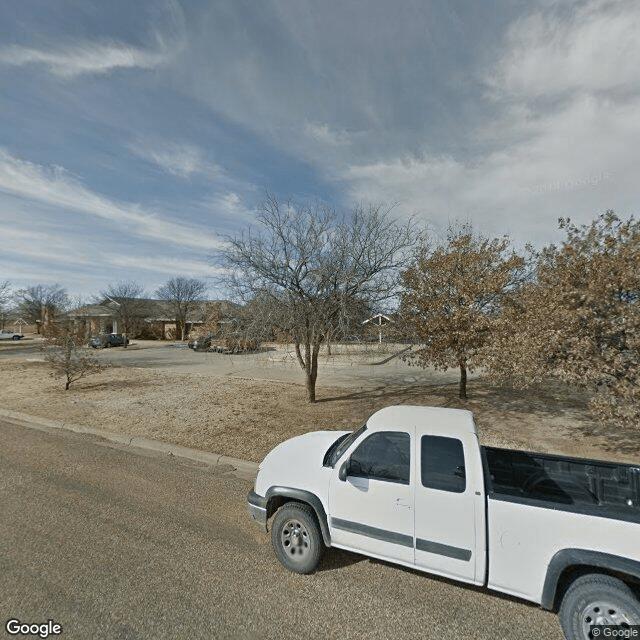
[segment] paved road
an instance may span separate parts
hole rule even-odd
[[[246,638],[433,639],[561,639],[556,617],[530,605],[343,552],[329,550],[314,576],[289,575],[274,559],[266,535],[248,521],[244,497],[251,484],[219,469],[163,455],[130,449],[89,436],[63,432],[45,432],[0,421],[0,618],[38,624],[50,619],[64,627],[61,638],[109,640]]]

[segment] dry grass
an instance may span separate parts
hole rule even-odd
[[[90,427],[148,437],[257,462],[275,445],[290,437],[314,430],[351,430],[378,408],[392,404],[415,404],[464,408],[472,410],[476,416],[481,440],[485,444],[639,463],[640,444],[637,434],[611,434],[605,437],[592,434],[596,427],[586,410],[586,397],[558,388],[517,393],[492,387],[481,380],[469,383],[470,400],[464,403],[458,400],[456,385],[387,387],[358,392],[318,385],[318,403],[305,403],[303,384],[227,377],[207,377],[191,374],[176,374],[141,368],[112,368],[101,374],[77,382],[66,393],[60,381],[50,377],[48,367],[42,362],[5,360],[0,375],[4,408]]]

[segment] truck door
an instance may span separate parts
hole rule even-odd
[[[375,556],[413,564],[414,547],[413,526],[413,489],[410,482],[412,475],[413,430],[374,432],[362,441],[351,454],[348,460],[346,479],[340,481],[337,470],[331,481],[329,500],[332,545],[357,551],[360,550]]]
[[[478,525],[484,526],[484,498],[476,496],[476,488],[467,480],[469,453],[459,438],[421,434],[417,443],[417,461],[415,477],[415,563],[418,568],[438,574],[469,582],[483,583],[484,575],[476,577],[476,563],[484,573],[484,550],[476,559],[477,541],[484,541],[484,531],[477,532]],[[478,508],[482,508],[482,514],[477,513]],[[469,472],[470,479],[475,477]]]

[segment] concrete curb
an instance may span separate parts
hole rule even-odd
[[[50,429],[65,430],[71,431],[76,433],[93,435],[121,445],[140,448],[188,459],[206,464],[213,467],[217,467],[221,465],[232,467],[231,473],[242,479],[254,480],[258,470],[258,464],[222,455],[189,448],[157,440],[107,431],[29,415],[9,410],[0,409],[0,417],[18,423],[22,426],[44,430]]]

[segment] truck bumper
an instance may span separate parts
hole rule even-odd
[[[248,504],[248,511],[252,520],[259,524],[261,528],[266,532],[267,514],[267,499],[259,495],[252,490],[248,494],[247,498]]]

